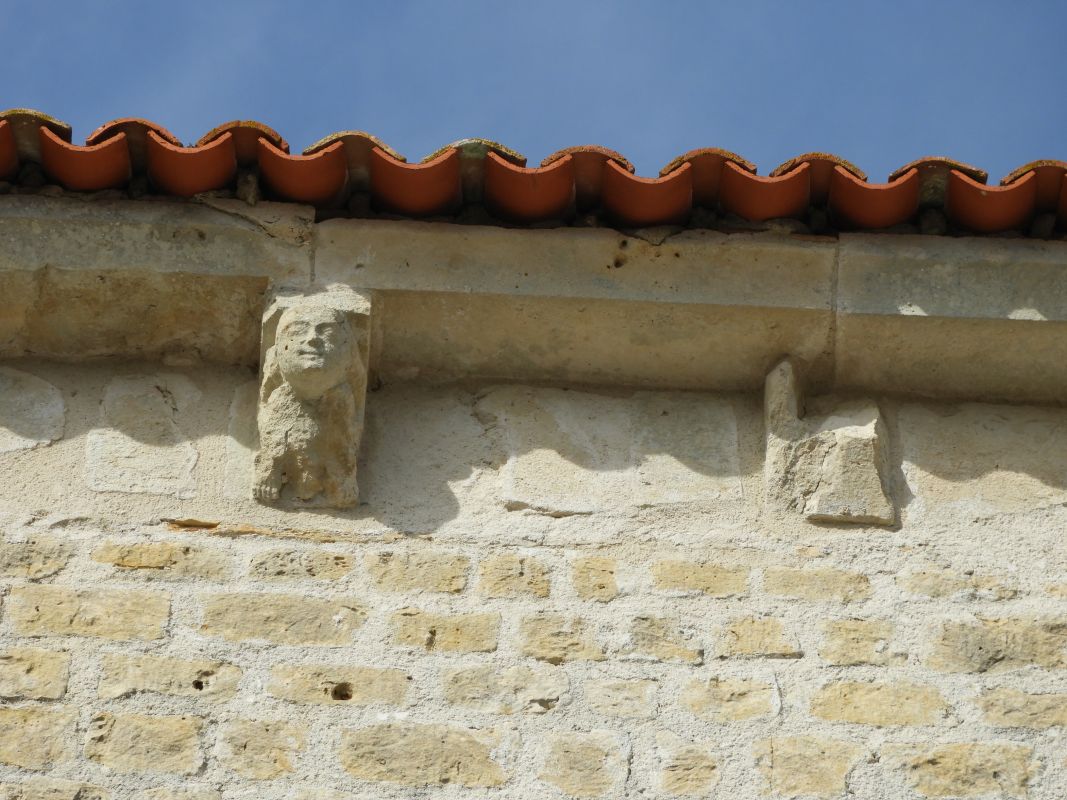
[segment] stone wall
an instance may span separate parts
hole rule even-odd
[[[1053,800],[1067,796],[1063,734],[1067,719],[1067,468],[1067,410],[1018,406],[917,403],[878,397],[888,455],[887,491],[900,511],[890,527],[819,523],[764,503],[763,396],[392,383],[369,394],[357,509],[289,512],[256,504],[249,495],[257,379],[251,368],[164,368],[154,364],[59,365],[24,359],[4,367],[0,409],[0,576],[0,781],[4,797],[61,800],[103,798],[261,799],[806,797],[905,798],[975,797]]]

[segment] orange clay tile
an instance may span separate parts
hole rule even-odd
[[[607,161],[603,176],[603,204],[606,211],[615,219],[628,226],[635,227],[684,223],[692,210],[692,165],[684,164],[672,173],[660,178],[644,178],[632,175],[613,161]]]
[[[353,191],[367,193],[370,187],[370,163],[372,150],[376,147],[380,148],[398,161],[406,162],[406,159],[376,137],[368,133],[360,131],[343,131],[324,137],[304,150],[304,155],[312,155],[338,142],[342,142],[348,170],[349,185]]]
[[[19,161],[18,154],[12,127],[6,120],[0,120],[0,180],[5,180],[12,177],[17,173]]]
[[[526,169],[513,164],[490,151],[485,158],[485,202],[492,212],[500,217],[519,222],[530,222],[563,217],[571,205],[574,197],[574,159],[569,155],[546,167]]]
[[[920,206],[944,206],[948,183],[949,173],[953,170],[957,170],[983,185],[987,181],[988,175],[985,171],[962,162],[944,157],[925,157],[911,162],[898,169],[889,175],[889,181],[894,181],[912,168],[918,169],[920,184]]]
[[[434,161],[447,150],[456,150],[459,154],[461,179],[464,202],[478,203],[483,201],[483,190],[485,178],[485,158],[488,153],[495,153],[501,158],[521,168],[526,165],[526,157],[495,141],[477,138],[469,138],[454,142],[436,151],[423,159],[422,163]]]
[[[60,138],[49,127],[39,126],[41,163],[46,173],[67,189],[77,191],[95,191],[123,186],[129,179],[131,171],[130,159],[125,134],[120,133],[96,145],[84,146],[73,145]]]
[[[831,179],[828,195],[828,201],[834,220],[854,228],[880,229],[901,223],[911,218],[918,209],[920,184],[917,169],[913,168],[892,182],[881,184],[868,184],[841,166],[835,166]]]
[[[761,221],[778,218],[802,216],[807,210],[810,195],[809,164],[803,163],[787,174],[777,177],[759,177],[744,170],[732,163],[727,162],[722,176],[720,190],[720,204],[724,211],[736,214],[751,221]]]
[[[137,118],[120,118],[106,123],[95,130],[86,140],[86,144],[90,146],[103,142],[121,132],[126,134],[132,170],[136,173],[142,173],[147,169],[148,159],[148,131],[155,132],[161,139],[175,146],[181,146],[181,141],[164,128],[148,120]]]
[[[432,161],[415,165],[398,161],[379,148],[374,148],[371,153],[370,170],[372,200],[379,209],[393,213],[414,216],[428,216],[455,212],[462,200],[462,190],[459,152],[455,150],[447,150]]]
[[[1035,194],[1035,210],[1039,213],[1056,211],[1058,207],[1063,176],[1067,171],[1067,162],[1055,160],[1040,160],[1029,163],[1018,168],[1002,179],[1000,183],[1004,187],[1013,184],[1030,172],[1034,172],[1036,176],[1037,186]]]
[[[230,133],[226,133],[206,145],[190,147],[176,146],[166,141],[153,131],[148,131],[147,170],[152,183],[173,195],[189,197],[202,192],[224,188],[234,177],[237,166],[233,138]]]
[[[808,163],[811,168],[810,174],[811,190],[810,203],[817,205],[824,205],[827,201],[835,169],[841,167],[861,181],[867,181],[867,175],[855,165],[845,159],[829,153],[813,152],[801,155],[784,162],[769,173],[769,177],[778,177],[790,172],[802,163]]]
[[[256,163],[258,156],[258,139],[262,136],[283,152],[289,153],[289,145],[279,134],[267,125],[254,121],[235,120],[217,126],[200,138],[197,143],[197,147],[205,146],[227,133],[231,134],[238,165],[245,167]]]
[[[992,187],[978,182],[957,170],[952,170],[949,175],[946,202],[946,210],[950,219],[971,231],[987,233],[1018,229],[1034,215],[1037,185],[1036,174],[1032,171],[1008,186]]]
[[[594,145],[565,148],[549,155],[541,162],[541,166],[545,167],[569,155],[574,160],[576,203],[576,208],[580,211],[587,211],[600,205],[606,162],[611,161],[630,173],[634,172],[634,166],[616,151]]]
[[[692,167],[693,197],[693,205],[715,209],[718,204],[721,176],[725,162],[730,162],[751,173],[755,174],[756,168],[751,163],[732,152],[716,148],[704,148],[690,151],[672,160],[659,172],[662,177],[673,172],[683,164],[689,163]]]
[[[10,124],[19,160],[40,163],[41,159],[40,150],[39,128],[44,127],[48,128],[64,141],[71,142],[71,127],[65,123],[41,112],[30,109],[18,108],[0,112],[0,118]]]
[[[286,200],[317,205],[327,204],[339,198],[347,183],[348,172],[342,142],[337,142],[312,155],[302,156],[290,155],[261,137],[258,141],[260,174],[266,184],[273,192]]]

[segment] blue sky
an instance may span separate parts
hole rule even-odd
[[[368,130],[414,161],[455,139],[476,135],[497,140],[527,155],[532,165],[562,146],[597,143],[619,150],[634,162],[639,174],[652,175],[674,156],[695,147],[716,146],[738,151],[766,173],[789,157],[811,150],[832,151],[855,162],[876,182],[907,161],[923,155],[949,155],[989,170],[992,182],[1022,163],[1039,158],[1067,158],[1067,2],[862,2],[580,2],[400,2],[167,2],[3,0],[0,22],[7,68],[0,105],[35,107],[69,122],[79,143],[98,124],[120,116],[151,117],[188,142],[227,119],[256,118],[278,129],[295,151],[340,128]]]

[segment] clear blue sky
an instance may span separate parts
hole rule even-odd
[[[151,117],[188,142],[225,120],[256,118],[278,129],[296,152],[327,133],[342,129],[367,129],[414,161],[452,140],[474,135],[499,140],[536,162],[559,147],[595,142],[619,150],[650,176],[675,155],[703,145],[737,150],[766,173],[783,160],[810,150],[831,151],[854,161],[876,181],[914,157],[946,154],[989,170],[992,183],[1018,165],[1037,158],[1067,158],[1067,2],[957,2],[822,2],[611,2],[480,1],[212,2],[3,0],[0,16],[5,66],[0,105],[37,107],[72,124],[78,143],[100,123],[119,116]]]

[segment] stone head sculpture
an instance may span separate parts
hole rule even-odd
[[[363,424],[369,350],[369,299],[353,293],[325,292],[314,296],[282,299],[266,316],[264,326],[264,347],[259,408],[257,418],[260,442],[255,461],[254,497],[265,502],[321,507],[347,507],[357,503],[356,465]]]

